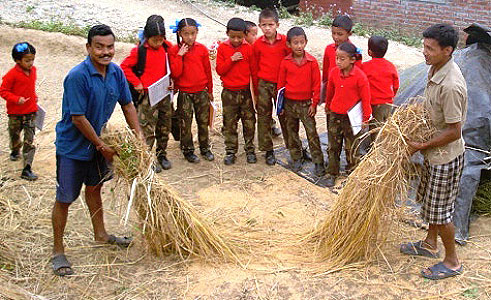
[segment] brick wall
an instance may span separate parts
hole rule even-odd
[[[340,13],[347,13],[352,16],[355,21],[380,28],[387,28],[398,29],[408,32],[420,31],[435,23],[449,23],[461,29],[462,29],[475,22],[491,27],[491,0],[301,0],[300,7],[303,10],[310,9],[316,16],[329,11],[336,15]]]

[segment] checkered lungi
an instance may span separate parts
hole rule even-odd
[[[423,166],[423,172],[418,189],[417,197],[417,201],[422,203],[422,208],[421,213],[423,220],[430,224],[441,225],[450,223],[452,221],[456,198],[458,193],[460,181],[464,164],[464,155],[462,154],[447,164],[435,165],[431,165],[426,159]]]

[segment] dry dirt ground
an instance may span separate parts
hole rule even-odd
[[[473,299],[491,298],[491,219],[482,217],[470,227],[472,237],[468,246],[457,248],[467,270],[463,276],[439,282],[424,280],[419,275],[420,270],[436,261],[402,256],[397,245],[404,240],[423,238],[424,231],[403,226],[400,233],[392,237],[380,251],[379,260],[365,267],[327,272],[323,265],[310,263],[308,258],[299,257],[303,250],[287,245],[322,219],[336,195],[329,190],[317,187],[279,166],[266,167],[261,158],[257,165],[247,165],[242,153],[234,167],[223,166],[223,142],[218,130],[212,133],[213,149],[217,155],[216,161],[190,165],[181,156],[176,142],[169,142],[169,157],[173,163],[172,170],[159,174],[184,197],[190,201],[222,231],[235,230],[243,233],[245,239],[250,240],[250,254],[242,256],[242,265],[205,262],[196,259],[183,262],[177,257],[154,257],[146,251],[136,216],[132,215],[126,228],[121,222],[126,200],[110,182],[104,189],[105,216],[108,229],[111,233],[133,235],[137,243],[126,252],[93,243],[90,221],[85,204],[80,199],[71,207],[66,235],[67,255],[74,265],[76,276],[69,278],[59,278],[53,275],[49,261],[52,241],[51,233],[50,212],[55,193],[55,166],[54,127],[61,114],[62,82],[68,70],[85,58],[84,39],[60,34],[18,29],[0,26],[0,73],[4,74],[12,65],[9,55],[11,45],[18,41],[29,40],[37,47],[38,87],[39,101],[48,111],[47,128],[35,136],[38,148],[33,169],[41,176],[36,183],[28,183],[19,179],[21,164],[8,161],[8,142],[6,116],[2,107],[0,123],[0,159],[3,176],[11,179],[3,184],[2,191],[18,211],[1,224],[7,241],[15,251],[20,263],[14,268],[0,273],[9,283],[18,285],[38,299],[42,296],[48,299],[349,299]],[[120,62],[133,45],[117,44],[116,62]],[[121,125],[121,112],[118,108],[111,122]],[[319,113],[318,120],[322,131],[324,127],[323,117]],[[0,287],[0,291],[7,286],[4,282]],[[255,237],[261,242],[252,242]]]

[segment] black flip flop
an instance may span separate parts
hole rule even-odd
[[[430,270],[431,274],[426,274],[424,269],[421,272],[422,276],[425,278],[433,280],[438,280],[447,278],[462,274],[463,272],[463,266],[461,265],[457,270],[453,270],[447,267],[442,263],[444,262],[440,262],[425,270]]]
[[[401,244],[400,248],[400,252],[408,255],[419,256],[427,257],[432,258],[439,258],[440,256],[440,252],[433,252],[423,247],[423,241],[420,241],[416,242],[410,242],[402,244]]]
[[[61,277],[66,276],[72,275],[75,273],[74,272],[71,267],[72,265],[67,259],[65,255],[64,254],[55,255],[52,259],[53,270],[54,274]],[[61,269],[65,269],[65,271],[61,273]]]

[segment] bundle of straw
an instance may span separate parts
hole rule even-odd
[[[183,259],[191,255],[207,259],[215,258],[238,262],[237,251],[237,245],[233,245],[231,241],[222,236],[188,201],[182,198],[169,186],[164,183],[161,178],[154,176],[153,166],[155,158],[144,142],[139,140],[127,129],[126,131],[114,130],[103,135],[104,142],[115,149],[118,155],[114,160],[115,175],[127,186],[130,196],[126,218],[128,218],[129,210],[133,202],[139,217],[143,224],[144,235],[147,245],[152,252],[158,256],[174,253],[179,255]]]
[[[325,221],[321,224],[308,235],[307,240],[316,244],[316,253],[323,260],[327,260],[332,267],[340,267],[350,263],[368,261],[372,260],[380,245],[387,237],[396,208],[395,199],[402,199],[407,196],[409,177],[417,172],[416,168],[410,162],[410,154],[406,139],[421,142],[425,141],[433,134],[434,130],[428,121],[427,113],[420,102],[416,103],[398,108],[391,117],[380,130],[371,150],[363,159],[353,173],[349,176],[345,185]]]

